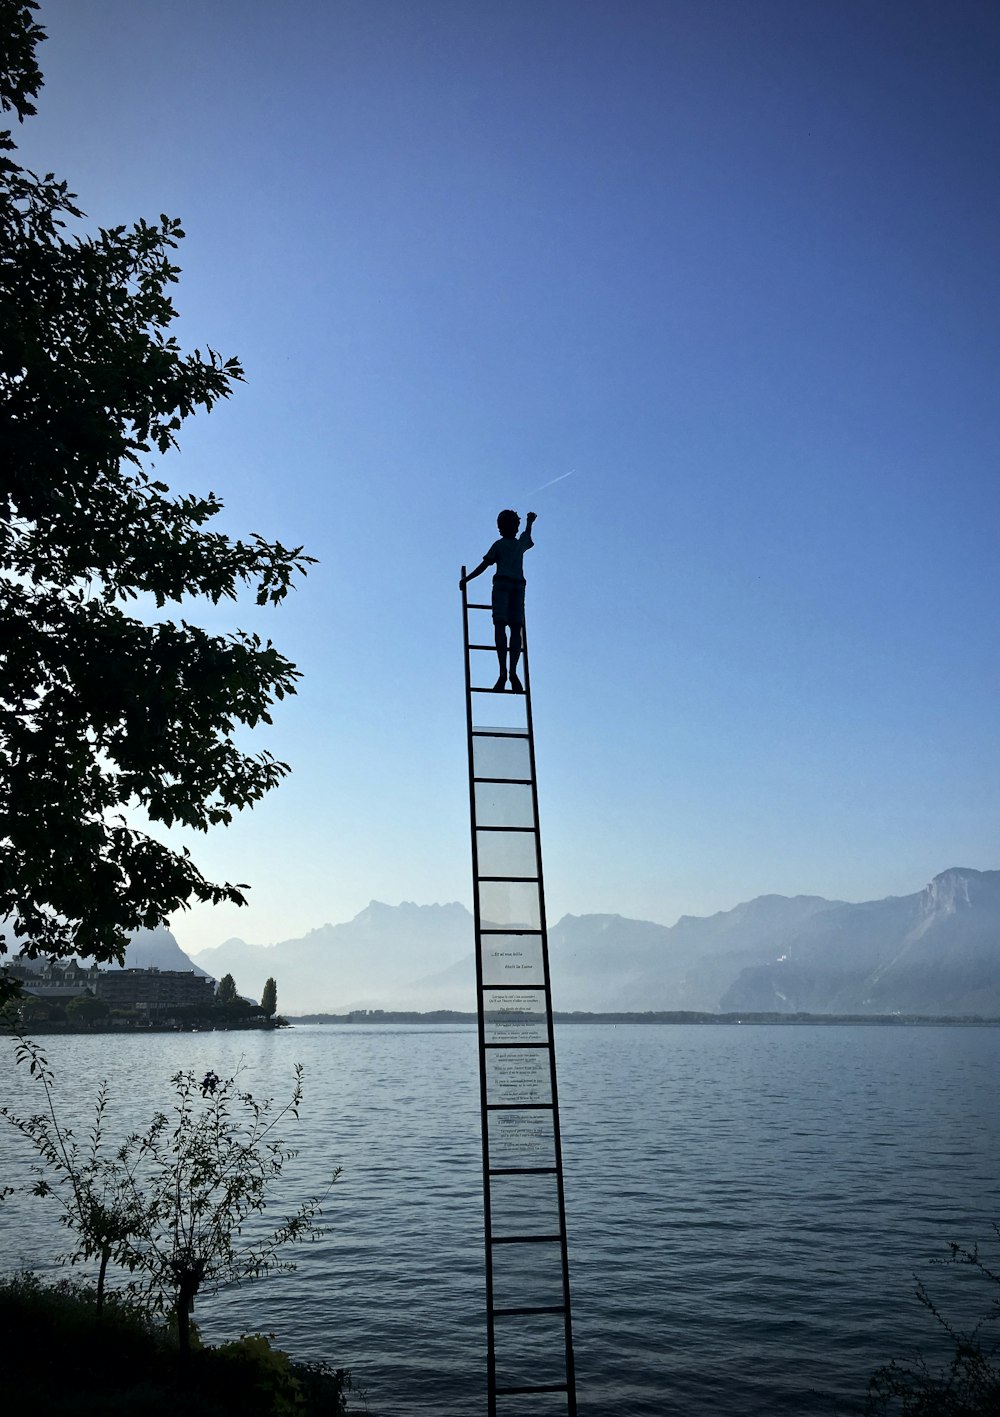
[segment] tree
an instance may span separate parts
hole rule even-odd
[[[18,999],[16,1006],[21,1023],[32,1022],[46,1022],[53,1021],[58,1016],[59,1010],[58,1006],[29,993],[22,993]]]
[[[103,1021],[107,1019],[110,1013],[110,1006],[104,1001],[87,994],[83,994],[72,999],[67,1006],[67,1017],[70,1023],[89,1023]]]
[[[272,703],[294,692],[298,671],[270,642],[250,633],[210,634],[187,621],[126,614],[131,602],[151,612],[194,596],[217,604],[249,586],[258,606],[279,604],[312,558],[258,535],[236,540],[209,526],[223,507],[215,493],[175,495],[152,472],[152,459],[174,448],[183,419],[228,397],[244,375],[239,362],[208,349],[185,354],[168,330],[177,315],[168,291],[179,275],[171,256],[185,233],[169,216],[87,232],[67,183],[20,168],[9,156],[15,145],[7,131],[0,135],[0,652],[0,916],[22,953],[121,960],[131,932],[160,924],[190,901],[246,903],[242,885],[208,881],[185,849],[172,849],[128,821],[123,812],[136,804],[153,823],[205,831],[258,800],[290,770],[268,753],[246,754],[233,742],[237,726],[269,723]],[[0,105],[24,122],[42,83],[34,52],[45,34],[34,21],[35,0],[0,0]]]
[[[261,998],[261,1007],[265,1015],[270,1018],[275,1014],[277,1006],[276,980],[270,976],[265,983]]]
[[[217,1001],[221,1004],[229,1004],[235,1002],[238,997],[234,978],[231,973],[227,973],[220,979],[217,989]]]

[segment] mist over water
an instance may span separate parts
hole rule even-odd
[[[931,1340],[930,1326],[912,1295],[917,1270],[959,1320],[989,1298],[928,1265],[955,1241],[987,1240],[1000,1211],[997,1177],[1000,1030],[981,1028],[577,1026],[557,1029],[580,1413],[733,1417],[858,1412],[871,1368]],[[263,1034],[45,1037],[65,1113],[83,1123],[101,1077],[112,1084],[112,1134],[123,1134],[169,1101],[168,1077],[180,1067],[229,1073],[244,1059],[246,1087],[286,1096],[297,1060],[307,1068],[302,1122],[282,1129],[301,1149],[274,1204],[322,1189],[333,1165],[345,1168],[326,1205],[329,1234],[293,1255],[300,1268],[199,1302],[195,1317],[209,1340],[251,1329],[268,1331],[294,1353],[352,1367],[373,1411],[391,1417],[438,1413],[476,1417],[485,1410],[485,1341],[477,1055],[474,1028],[350,1026]],[[47,1266],[68,1238],[44,1203],[25,1197],[0,1206],[4,1267]],[[39,1097],[5,1046],[0,1061],[3,1091],[22,1110],[37,1110]],[[0,1132],[3,1179],[25,1171],[18,1137]]]

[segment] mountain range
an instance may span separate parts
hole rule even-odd
[[[203,976],[208,972],[196,965],[182,949],[169,929],[161,925],[152,930],[142,929],[132,936],[127,945],[122,967],[129,969],[155,968],[166,971],[194,972]],[[48,961],[44,955],[34,961],[18,956],[15,948],[8,957],[22,966],[40,972],[47,967]],[[120,968],[117,964],[100,963],[100,968],[110,970]],[[89,967],[93,961],[77,958],[77,962],[85,967]]]
[[[682,917],[672,927],[615,915],[565,916],[549,930],[553,1004],[558,1010],[609,1011],[673,1010],[1000,1015],[1000,872],[952,867],[914,895],[850,904],[814,896],[763,896],[708,917]],[[462,904],[390,906],[374,901],[349,923],[323,926],[300,938],[265,947],[234,939],[194,955],[195,966],[216,977],[232,972],[240,992],[258,997],[268,974],[277,978],[280,1010],[286,1013],[344,1012],[358,1008],[475,1010],[473,918]]]

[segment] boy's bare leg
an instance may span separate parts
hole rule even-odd
[[[507,680],[507,646],[506,627],[501,624],[495,624],[495,643],[499,666],[499,676],[493,691],[501,691],[505,688]]]
[[[510,667],[509,674],[512,692],[523,693],[523,687],[517,675],[516,670],[521,653],[522,645],[521,626],[512,624],[510,628]]]

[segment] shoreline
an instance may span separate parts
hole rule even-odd
[[[874,1015],[746,1012],[725,1014],[694,1011],[592,1012],[577,1011],[565,1012],[553,1010],[553,1022],[557,1024],[596,1024],[616,1026],[620,1024],[743,1025],[779,1024],[788,1026],[817,1025],[1000,1027],[1000,1017],[905,1014]],[[324,1013],[285,1016],[289,1024],[357,1025],[430,1024],[440,1023],[476,1024],[478,1013],[447,1010],[427,1011],[391,1011],[373,1010],[342,1014]]]
[[[235,1021],[231,1022],[187,1024],[160,1022],[143,1023],[123,1022],[111,1024],[98,1023],[76,1025],[61,1021],[35,1020],[14,1027],[0,1023],[0,1035],[15,1036],[19,1034],[94,1034],[139,1035],[169,1033],[209,1033],[219,1031],[272,1031],[288,1027],[288,1022],[283,1016],[274,1020]]]
[[[553,1012],[553,1023],[559,1025],[587,1024],[615,1027],[619,1025],[702,1026],[822,1026],[999,1028],[999,1017],[907,1014],[871,1015],[844,1014],[712,1013],[693,1011],[595,1012]],[[383,1011],[286,1015],[267,1021],[195,1024],[157,1023],[76,1026],[63,1022],[34,1021],[25,1031],[34,1034],[73,1034],[140,1035],[170,1033],[207,1033],[219,1031],[273,1031],[303,1025],[344,1026],[419,1026],[448,1025],[476,1026],[479,1018],[475,1012],[446,1010],[426,1011]],[[0,1025],[0,1034],[14,1035],[18,1030]]]

